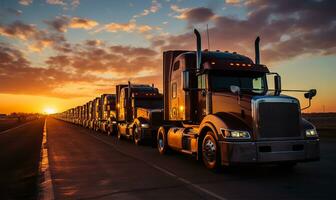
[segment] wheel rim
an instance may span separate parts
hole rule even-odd
[[[134,132],[134,137],[136,142],[138,142],[140,140],[139,137],[139,131],[138,126],[136,126]]]
[[[203,157],[208,163],[212,163],[216,161],[216,144],[210,139],[206,139],[203,146]]]
[[[162,134],[159,134],[158,143],[159,150],[162,150],[164,148],[164,144]]]

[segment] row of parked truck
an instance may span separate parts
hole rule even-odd
[[[281,77],[276,73],[271,73],[265,65],[260,64],[259,47],[259,36],[255,42],[255,62],[246,56],[235,53],[216,51],[201,50],[201,38],[199,33],[195,28],[197,51],[175,50],[163,52],[163,94],[154,85],[138,84],[121,84],[116,86],[115,94],[104,94],[85,104],[58,114],[56,117],[94,130],[117,135],[119,139],[128,138],[139,144],[149,141],[156,144],[158,151],[162,154],[172,151],[176,151],[194,156],[203,162],[208,169],[217,169],[222,165],[273,163],[288,166],[293,166],[298,162],[303,162],[319,160],[319,138],[314,126],[300,116],[302,108],[298,99],[280,93],[287,90],[281,89]],[[316,90],[312,89],[308,91],[290,90],[296,92],[305,92],[304,96],[310,101],[316,94]],[[274,82],[274,89],[269,87],[270,83],[267,81],[269,76],[273,76]]]

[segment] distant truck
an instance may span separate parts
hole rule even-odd
[[[96,131],[100,130],[99,129],[98,124],[99,126],[100,117],[99,113],[101,109],[100,98],[101,97],[97,97],[93,100],[92,109],[92,120],[90,126],[90,128]]]
[[[108,134],[108,135],[115,134],[116,134],[117,129],[116,120],[116,95],[114,94],[103,94],[102,96],[101,94],[100,100],[101,108],[100,106],[99,117],[100,118],[99,125],[99,130]]]
[[[118,139],[125,137],[133,140],[135,144],[140,144],[146,141],[152,141],[156,139],[156,134],[158,127],[162,124],[163,106],[163,95],[159,93],[159,90],[153,86],[147,85],[138,85],[129,83],[128,84],[118,85],[116,87],[116,97],[117,101],[116,116],[117,131],[118,135]]]
[[[293,166],[298,162],[314,161],[319,160],[319,138],[314,126],[301,117],[300,103],[298,99],[289,96],[281,95],[281,83],[280,76],[276,73],[270,73],[266,66],[260,64],[259,47],[259,37],[255,42],[255,49],[256,57],[254,62],[246,56],[234,53],[215,51],[201,51],[201,38],[199,32],[195,29],[195,33],[197,40],[197,51],[187,51],[181,50],[167,51],[163,53],[163,83],[164,105],[164,121],[157,134],[157,144],[158,150],[162,155],[171,150],[193,155],[203,162],[208,169],[217,169],[222,165],[229,166],[239,164],[276,163],[283,166]],[[275,90],[269,90],[266,75],[274,76]],[[305,97],[310,100],[317,94],[314,89],[305,92]],[[124,90],[123,95],[128,93]]]

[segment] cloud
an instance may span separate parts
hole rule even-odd
[[[215,13],[211,10],[213,9],[203,7],[191,8],[181,8],[177,5],[176,4],[172,4],[170,8],[171,8],[172,11],[176,13],[175,18],[188,21],[189,26],[193,24],[197,24],[206,22],[215,17]]]
[[[66,32],[69,24],[69,17],[62,15],[64,16],[56,16],[54,20],[45,20],[45,23],[50,27],[55,30],[59,32]]]
[[[133,16],[133,19],[144,16],[146,16],[151,13],[155,13],[159,11],[158,10],[162,7],[161,3],[160,3],[156,0],[152,0],[151,5],[150,7],[145,9],[139,14]]]
[[[248,13],[245,19],[239,19],[226,16],[216,16],[212,18],[213,25],[209,29],[212,50],[217,49],[235,51],[254,58],[254,49],[253,44],[256,36],[261,36],[261,56],[263,62],[270,63],[289,59],[306,54],[314,54],[323,55],[336,54],[336,19],[334,12],[336,8],[336,2],[331,0],[318,1],[314,0],[300,1],[279,1],[253,0],[244,2]],[[179,35],[173,35],[161,37],[160,39],[152,40],[153,47],[158,47],[162,50],[175,49],[195,49],[194,33],[190,32]],[[176,7],[171,9],[181,13],[189,13],[190,9],[186,10]],[[208,18],[200,19],[195,18],[197,22],[204,21]],[[193,16],[197,16],[199,12],[195,12]],[[202,31],[204,39],[205,37],[204,31]],[[205,38],[203,41],[205,46]]]
[[[53,5],[66,5],[66,4],[65,0],[46,0],[46,3]]]
[[[138,27],[139,32],[144,33],[144,32],[148,32],[148,31],[152,30],[152,27],[148,25],[142,25]]]
[[[80,0],[70,0],[70,3],[69,3],[64,0],[46,0],[46,3],[52,5],[64,6],[63,7],[63,9],[66,9],[64,10],[68,9],[69,4],[73,7],[71,8],[75,8],[79,6],[80,4]]]
[[[22,40],[27,44],[29,49],[33,51],[40,51],[45,48],[50,46],[54,46],[61,45],[65,40],[64,36],[59,34],[51,33],[50,33],[45,30],[41,30],[36,27],[36,25],[30,24],[25,24],[22,22],[17,20],[10,24],[6,25],[4,25],[0,24],[0,35],[17,39]]]
[[[102,28],[99,29],[95,32],[99,32],[103,30],[110,32],[120,32],[118,31],[127,32],[135,32],[144,33],[153,30],[153,27],[148,25],[138,25],[135,20],[132,20],[127,23],[111,23],[107,24]],[[155,29],[158,27],[154,27]]]
[[[238,4],[242,2],[242,0],[225,0],[225,3],[230,4]]]
[[[111,32],[119,32],[117,31],[131,32],[135,30],[136,28],[136,24],[133,22],[129,22],[127,23],[114,23],[106,24],[104,27],[105,30]]]
[[[0,93],[15,94],[26,94],[44,96],[54,96],[64,98],[83,96],[87,96],[87,95],[78,93],[68,94],[57,92],[58,88],[62,87],[64,85],[72,83],[77,83],[88,84],[93,81],[97,81],[97,78],[87,75],[77,74],[73,74],[56,69],[50,68],[32,67],[30,62],[27,60],[22,52],[14,47],[8,44],[0,43]]]
[[[19,0],[19,4],[26,6],[27,6],[33,3],[33,0]]]
[[[98,25],[98,24],[99,23],[94,20],[82,18],[76,17],[73,18],[72,17],[69,23],[69,27],[71,28],[84,29],[88,30],[93,28]]]
[[[186,20],[190,23],[195,23],[195,24],[199,23],[203,23],[206,22],[215,16],[214,12],[211,9],[202,7],[200,7],[196,8],[188,9],[182,12],[180,12],[180,15],[176,16],[176,18]]]
[[[109,47],[112,52],[116,54],[120,54],[126,57],[134,57],[145,56],[149,57],[154,56],[158,54],[159,53],[149,48],[135,47],[124,46],[120,45],[115,45],[117,46],[111,46]]]
[[[0,25],[0,35],[6,36],[9,37],[15,37],[23,40],[27,40],[27,38],[31,37],[37,34],[37,29],[35,25],[28,24],[30,25],[25,24],[20,21],[16,21],[11,24],[6,26],[1,24]]]
[[[89,30],[95,27],[99,24],[97,21],[91,19],[78,17],[73,17],[71,18],[67,16],[64,15],[60,16],[55,17],[55,19],[51,20],[45,20],[45,23],[54,30],[58,31],[59,32],[66,32],[68,28],[78,29],[82,29]]]

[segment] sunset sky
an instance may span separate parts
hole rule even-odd
[[[153,83],[162,89],[162,51],[170,49],[196,49],[192,29],[195,27],[201,30],[204,37],[207,23],[209,27],[210,45],[211,50],[234,51],[254,58],[254,38],[261,36],[261,62],[282,75],[283,89],[305,89],[316,88],[318,93],[309,112],[336,111],[336,65],[336,1],[332,0],[225,0],[126,0],[120,1],[100,0],[0,0],[0,113],[23,112],[42,112],[46,109],[54,109],[59,112],[84,103],[103,93],[113,93],[117,83],[125,83],[129,80],[135,83]],[[204,38],[202,47],[208,48]],[[301,98],[303,106],[308,102]]]

